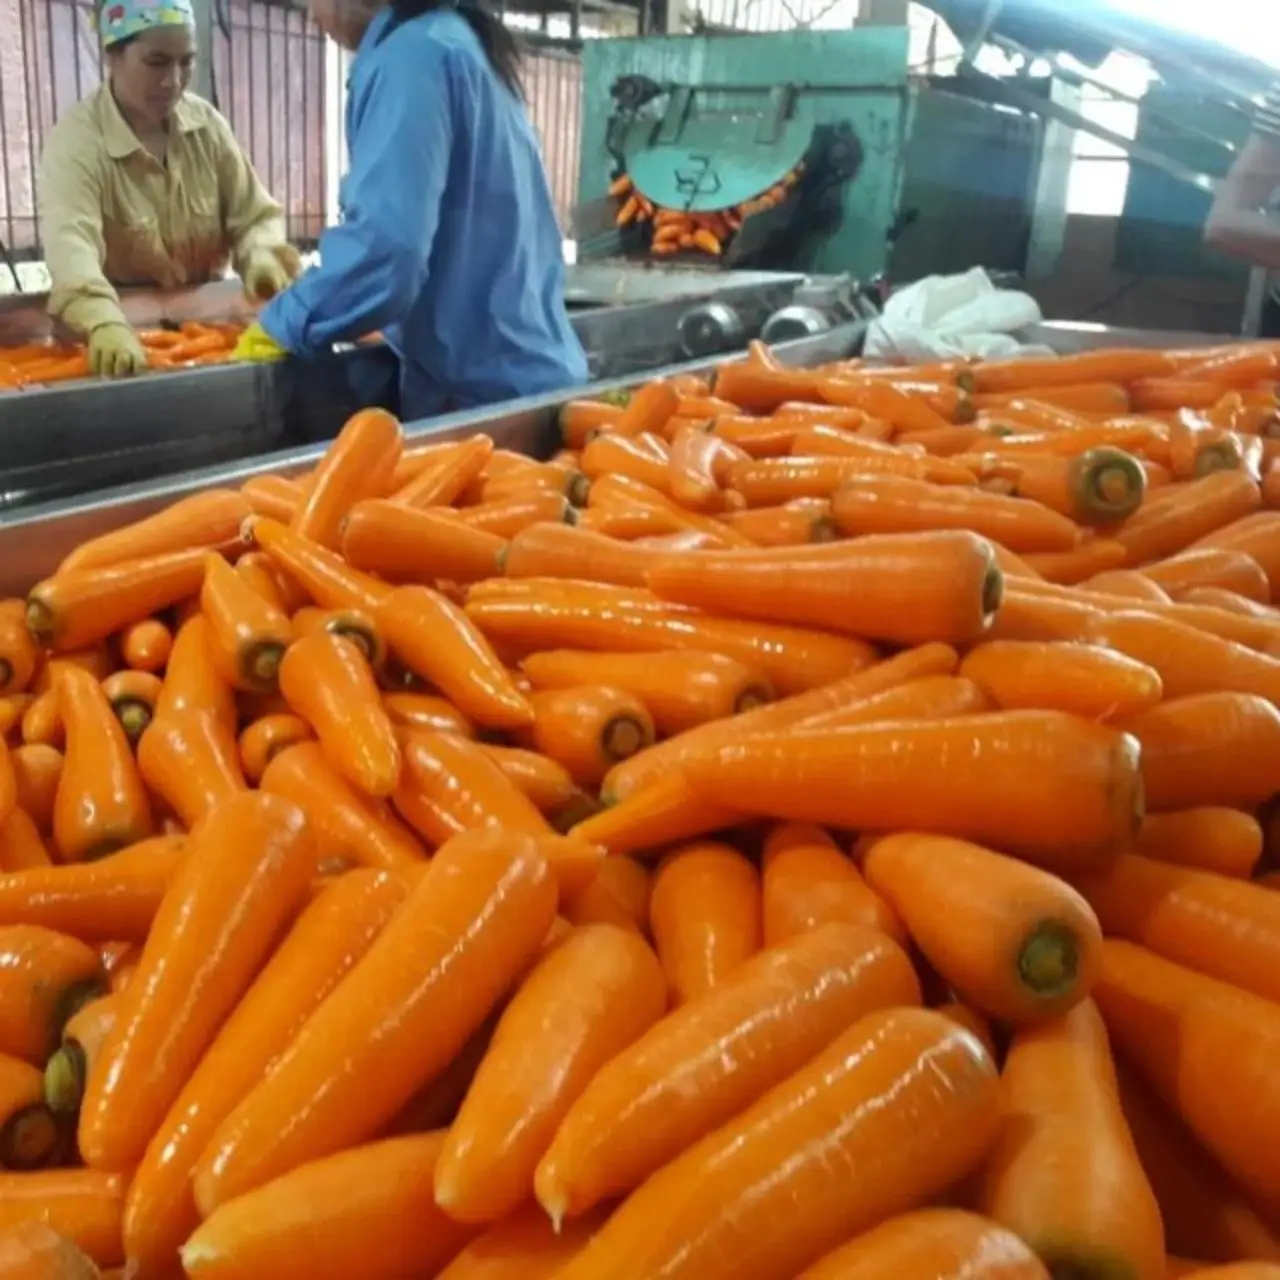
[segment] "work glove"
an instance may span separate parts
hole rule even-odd
[[[270,363],[284,359],[289,353],[271,337],[259,323],[255,321],[247,327],[239,339],[232,353],[233,360],[254,363]]]
[[[301,272],[301,259],[297,250],[290,244],[281,244],[270,248],[255,249],[247,257],[244,265],[243,280],[246,297],[251,301],[266,301],[285,289]]]
[[[92,330],[88,337],[88,359],[91,372],[96,375],[109,378],[125,377],[134,375],[145,370],[148,364],[146,353],[130,326],[123,322],[106,322]]]

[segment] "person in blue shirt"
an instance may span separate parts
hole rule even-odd
[[[327,35],[355,53],[348,84],[349,170],[341,189],[342,220],[319,240],[320,263],[265,306],[238,346],[241,359],[315,358],[338,343],[381,332],[400,359],[400,413],[406,421],[577,386],[587,382],[586,357],[566,314],[562,241],[535,133],[523,102],[518,44],[511,32],[474,0],[309,0],[311,14]]]

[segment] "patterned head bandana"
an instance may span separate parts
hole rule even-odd
[[[104,0],[97,19],[103,46],[108,47],[152,29],[161,27],[195,25],[191,0]]]

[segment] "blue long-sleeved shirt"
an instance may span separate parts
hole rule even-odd
[[[401,413],[407,420],[583,384],[587,361],[565,310],[562,243],[535,134],[523,106],[496,77],[468,23],[451,9],[423,14],[389,30],[390,14],[384,11],[370,25],[353,60],[348,86],[349,170],[341,190],[343,222],[322,234],[319,264],[263,309],[259,321],[280,346],[303,358],[380,329],[402,360]]]

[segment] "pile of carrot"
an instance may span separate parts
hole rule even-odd
[[[188,321],[176,328],[147,330],[138,334],[152,371],[164,371],[229,362],[244,325]],[[40,342],[0,348],[0,391],[37,388],[91,377],[85,344]]]
[[[622,173],[610,184],[609,195],[619,201],[615,224],[620,228],[635,224],[652,224],[649,252],[656,257],[669,257],[689,251],[716,258],[722,256],[728,243],[749,217],[773,209],[787,200],[803,174],[802,163],[785,175],[783,179],[751,199],[720,211],[701,213],[660,207],[636,189],[629,175]]]
[[[314,470],[201,493],[78,547],[49,578],[0,612],[0,1275],[218,1280],[606,1280],[1165,1280],[1275,1280],[1280,1274],[1280,896],[1275,886],[1280,782],[1279,345],[1210,350],[1109,352],[1018,363],[790,370],[760,346],[712,377],[650,381],[622,403],[574,401],[561,414],[566,448],[545,462],[502,451],[488,436],[415,443],[381,410],[351,418]]]

